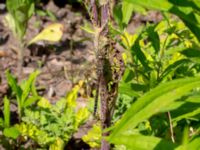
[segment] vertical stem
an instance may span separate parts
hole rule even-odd
[[[111,119],[109,107],[109,100],[108,83],[109,85],[107,78],[111,78],[107,76],[104,72],[108,70],[105,70],[110,68],[107,68],[106,59],[107,48],[105,47],[103,47],[102,52],[103,58],[101,61],[101,66],[102,70],[101,79],[99,85],[100,83],[100,91],[101,109],[101,121],[102,129],[104,129],[110,126]],[[106,3],[101,6],[101,27],[103,28],[102,31],[101,36],[104,37],[108,37],[108,21],[110,17],[109,16],[109,1],[106,2]],[[106,140],[102,139],[101,144],[101,150],[108,150],[110,149],[110,145]],[[103,135],[103,137],[108,135],[110,133],[104,132]]]
[[[23,63],[24,59],[23,61],[24,57],[24,48],[25,50],[23,42],[20,42],[20,47],[18,51],[18,59],[17,70],[17,74],[18,78],[22,75]]]
[[[170,130],[170,134],[172,142],[175,143],[174,133],[173,128],[171,116],[170,112],[167,112],[167,115],[169,120]]]
[[[72,45],[74,45],[72,37],[72,36],[71,34],[70,43],[70,55],[71,59],[70,68],[71,77],[72,85],[74,85],[74,75],[73,62],[73,58],[74,54],[73,49],[74,46]]]
[[[22,115],[22,110],[21,99],[17,97],[17,106],[18,120],[20,123]]]
[[[95,34],[94,41],[93,41],[96,57],[97,64],[96,67],[97,67],[96,70],[97,79],[96,84],[96,92],[94,104],[94,110],[93,114],[95,117],[97,109],[98,105],[99,89],[100,75],[99,77],[100,72],[99,67],[102,67],[99,64],[99,60],[97,52],[98,54],[99,50],[99,33],[97,34]],[[98,23],[99,22],[98,19],[98,12],[97,7],[96,0],[90,0],[91,12],[90,18],[92,22],[93,26],[95,29],[99,26]]]
[[[109,46],[108,29],[108,22],[110,19],[110,12],[109,7],[110,1],[108,0],[105,1],[97,7],[96,0],[90,0],[90,4],[92,13],[91,17],[93,25],[96,30],[96,33],[94,39],[94,47],[96,52],[97,68],[97,94],[95,99],[98,100],[98,95],[101,95],[100,96],[100,114],[101,124],[102,130],[110,126],[111,120],[111,111],[109,105],[110,101],[114,100],[112,99],[114,98],[110,95],[115,95],[111,92],[113,90],[109,91],[109,85],[111,80],[112,82],[112,76],[110,64],[111,64],[109,58],[107,58],[109,51],[108,44]],[[110,149],[110,145],[106,140],[102,139],[101,144],[101,150],[108,150]],[[102,137],[108,136],[110,134],[107,132],[103,132]],[[99,90],[99,94],[98,93]]]
[[[92,18],[91,19],[94,26],[98,26],[98,13],[97,9],[96,0],[90,0],[90,4],[92,9]]]

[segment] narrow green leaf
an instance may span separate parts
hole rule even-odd
[[[148,9],[156,9],[154,10],[165,11],[174,14],[180,18],[185,24],[193,33],[197,38],[200,42],[200,33],[199,35],[200,29],[200,22],[197,16],[200,16],[199,13],[199,9],[198,5],[194,4],[198,2],[195,2],[195,3],[191,1],[184,1],[184,3],[180,1],[166,0],[127,0],[124,1],[129,2],[129,3],[139,5]]]
[[[197,21],[195,15],[195,13],[192,9],[190,13],[187,12],[187,9],[189,8],[181,9],[177,7],[173,7],[169,12],[170,12],[178,16],[185,24],[193,33],[197,38],[200,42],[200,37],[199,33],[200,29],[200,22]]]
[[[140,84],[128,83],[121,83],[119,86],[119,93],[121,94],[125,94],[129,96],[141,97],[140,96],[139,90],[140,91],[145,91],[149,88],[145,85]]]
[[[130,150],[172,150],[178,145],[173,144],[173,143],[160,138],[155,137],[151,136],[147,136],[141,135],[137,134],[139,135],[121,135],[120,137],[108,140],[111,142],[111,143],[119,145],[124,145]]]
[[[198,93],[196,94],[194,94],[183,97],[180,99],[176,101],[175,101],[169,105],[169,106],[162,109],[162,113],[163,112],[171,111],[171,114],[173,118],[175,118],[181,115],[186,113],[191,112],[199,108],[200,106],[200,94]]]
[[[115,20],[115,21],[118,25],[121,31],[122,29],[123,31],[123,20],[122,7],[121,5],[116,5],[113,10],[113,16]]]
[[[141,37],[142,36],[139,36],[132,47],[131,48],[132,53],[135,54],[136,54],[137,57],[141,63],[144,67],[147,72],[151,70],[151,67],[149,67],[148,62],[148,61],[145,55],[141,49],[140,44],[139,46],[139,41]]]
[[[188,48],[183,50],[182,49],[181,53],[186,56],[189,57],[193,58],[194,57],[200,57],[200,48]]]
[[[40,98],[39,96],[33,96],[35,97],[31,97],[27,99],[26,100],[24,103],[23,107],[27,107],[38,101]]]
[[[23,91],[21,99],[21,104],[23,108],[24,106],[25,101],[29,95],[33,85],[34,82],[35,84],[35,80],[39,73],[39,71],[34,71],[36,72],[31,73],[27,81],[25,81],[25,84],[23,88]]]
[[[6,76],[8,83],[12,90],[16,95],[18,100],[21,99],[22,91],[22,90],[18,85],[16,79],[12,76],[8,70],[6,72]]]
[[[185,95],[192,90],[192,89],[200,86],[200,77],[193,77],[195,78],[191,78],[179,79],[165,83],[160,84],[159,86],[153,89],[137,100],[129,109],[118,123],[114,125],[114,129],[110,136],[111,139],[117,138],[125,131],[131,128],[135,128],[138,124],[140,122],[141,122],[155,114],[161,111],[165,107],[170,105],[175,100],[180,98]]]
[[[122,20],[123,24],[127,25],[129,22],[129,21],[131,18],[134,7],[134,5],[126,2],[124,0],[122,3]]]
[[[176,148],[175,150],[200,150],[200,136],[198,136],[193,138],[192,137],[192,141],[191,139],[187,145],[182,145]]]
[[[168,1],[166,0],[124,0],[124,1],[135,4],[140,5],[147,8],[154,9],[158,10],[167,11],[174,6]]]
[[[3,118],[0,118],[0,128],[3,128],[4,126],[4,122]]]
[[[4,97],[3,102],[4,100],[4,107],[3,111],[4,117],[4,125],[5,127],[9,127],[10,125],[10,102],[7,97]]]
[[[160,80],[162,80],[172,74],[175,70],[181,66],[190,62],[192,62],[190,60],[186,59],[182,59],[177,61],[176,61],[172,64],[167,67],[162,73],[160,77]]]
[[[195,117],[193,116],[200,114],[200,108],[197,108],[191,112],[186,113],[182,115],[177,116],[179,117],[173,118],[174,123],[175,122],[177,122],[183,119]]]
[[[149,39],[150,40],[152,45],[155,50],[156,53],[158,53],[160,49],[160,41],[158,33],[155,31],[155,29],[157,25],[153,25],[155,26],[151,26],[147,28],[147,31]]]

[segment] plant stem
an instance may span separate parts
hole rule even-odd
[[[94,46],[96,54],[97,66],[97,78],[96,89],[97,91],[95,99],[95,106],[94,111],[96,111],[98,97],[100,94],[100,105],[101,103],[100,112],[101,124],[102,130],[110,126],[111,118],[111,114],[109,110],[109,105],[108,103],[111,98],[109,97],[109,93],[108,88],[109,80],[106,80],[111,77],[110,76],[108,77],[105,72],[109,69],[110,69],[110,65],[109,67],[107,67],[110,62],[109,61],[106,57],[106,56],[108,49],[106,45],[109,43],[105,43],[101,40],[107,38],[108,34],[108,30],[109,10],[109,1],[105,2],[104,4],[99,6],[100,10],[98,13],[97,4],[95,0],[90,0],[91,12],[91,18],[93,25],[95,29]],[[101,150],[109,150],[110,148],[110,144],[102,138],[101,145]],[[109,133],[103,133],[102,136],[108,136]]]
[[[25,48],[23,42],[20,42],[20,46],[18,52],[18,59],[17,70],[17,74],[18,78],[22,75],[23,71],[22,72],[23,68],[23,64],[24,60],[23,61],[24,57],[24,50]]]
[[[172,142],[175,143],[175,141],[174,134],[172,121],[170,112],[167,112],[167,115],[169,120],[170,130],[170,134]]]
[[[102,129],[108,128],[110,126],[111,120],[111,113],[109,109],[109,100],[110,100],[108,88],[109,84],[108,78],[113,78],[108,76],[110,75],[104,73],[108,71],[107,69],[110,69],[109,63],[110,64],[109,60],[106,59],[107,48],[105,47],[101,50],[102,58],[98,61],[102,61],[100,63],[102,71],[100,72],[102,72],[100,76],[101,78],[99,83],[100,85],[100,93],[101,111],[101,123]],[[108,35],[108,29],[109,11],[109,1],[108,1],[103,5],[101,7],[101,26],[103,29],[101,30],[103,30],[101,34],[102,37],[107,37]],[[110,149],[110,145],[106,140],[102,139],[101,144],[101,150],[108,150]],[[105,136],[109,135],[109,133],[103,133],[103,136]]]

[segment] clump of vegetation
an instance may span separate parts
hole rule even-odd
[[[65,146],[72,136],[72,134],[78,130],[79,126],[83,124],[88,118],[90,113],[87,108],[82,108],[76,109],[77,105],[76,101],[78,92],[81,87],[81,83],[73,88],[72,91],[68,92],[67,96],[56,102],[56,104],[50,104],[48,100],[42,97],[38,96],[37,91],[35,85],[35,79],[39,72],[37,71],[30,75],[28,80],[23,81],[22,84],[18,85],[14,77],[7,71],[7,78],[12,90],[13,94],[13,99],[17,100],[18,111],[19,119],[18,124],[17,121],[14,125],[10,123],[10,113],[10,101],[6,96],[4,99],[4,117],[0,118],[1,126],[4,136],[11,139],[12,141],[16,139],[23,138],[23,141],[27,140],[30,138],[42,147],[46,147],[46,148],[63,150]],[[15,141],[16,144],[21,141]],[[20,146],[21,149],[24,146]]]

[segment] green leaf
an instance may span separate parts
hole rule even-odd
[[[191,110],[191,112],[185,113],[174,118],[173,119],[172,121],[177,122],[183,119],[190,118],[194,117],[195,116],[200,114],[200,109],[198,106],[195,110],[194,108],[194,105],[193,108],[194,110]],[[185,105],[189,106],[191,105],[187,104]],[[184,108],[187,109],[187,107]]]
[[[6,3],[6,4],[8,11],[13,18],[15,23],[14,29],[12,29],[20,40],[22,41],[23,38],[25,34],[29,18],[31,17],[34,12],[34,1],[32,0],[14,0],[16,1],[11,0],[7,0]]]
[[[135,128],[138,124],[146,119],[159,112],[164,108],[169,105],[174,101],[179,98],[180,98],[185,95],[192,90],[192,89],[200,86],[200,77],[193,77],[195,78],[191,78],[179,79],[165,83],[161,84],[147,93],[142,97],[137,100],[128,110],[117,124],[114,125],[114,129],[110,135],[110,139],[114,139],[119,137],[123,132],[131,128]]]
[[[186,64],[190,62],[190,60],[186,59],[182,59],[177,61],[176,61],[172,64],[169,65],[162,73],[160,77],[161,81],[162,80],[170,75],[178,68],[184,64]]]
[[[149,39],[150,40],[152,45],[155,50],[156,53],[158,53],[160,49],[160,41],[159,37],[158,32],[155,31],[155,29],[157,25],[153,25],[155,26],[151,26],[147,28],[147,31]]]
[[[65,142],[60,138],[57,138],[54,143],[50,145],[49,150],[63,150],[65,146]]]
[[[5,127],[9,127],[10,125],[10,102],[7,97],[4,97],[3,102],[4,100],[4,107],[3,111],[4,117],[4,125]]]
[[[75,85],[75,87],[73,87],[73,89],[69,92],[68,92],[66,96],[68,108],[69,107],[73,108],[76,107],[76,101],[78,92],[80,88],[80,86],[79,85]]]
[[[75,120],[76,124],[75,126],[78,128],[78,126],[79,126],[88,119],[90,113],[89,112],[87,108],[80,108],[76,114]]]
[[[86,32],[87,32],[94,35],[95,33],[94,28],[93,30],[92,25],[87,22],[86,23],[85,21],[84,26],[80,26],[80,28]]]
[[[4,122],[3,118],[0,118],[0,128],[4,127]]]
[[[200,21],[197,21],[195,15],[195,13],[192,9],[190,13],[187,13],[187,9],[189,8],[181,9],[177,7],[173,7],[169,12],[170,12],[178,16],[185,24],[193,33],[197,38],[200,42],[200,37],[199,33],[200,29]]]
[[[169,1],[165,0],[158,0],[160,1],[156,0],[141,0],[143,1],[139,0],[124,0],[124,1],[134,4],[144,6],[142,7],[153,9],[165,11],[169,11],[173,6]]]
[[[199,136],[192,138],[187,145],[182,145],[176,148],[175,150],[200,150],[200,136]]]
[[[123,24],[127,25],[129,22],[129,21],[131,18],[134,7],[134,5],[126,2],[124,0],[122,3],[122,16],[123,16],[122,20]]]
[[[196,47],[196,48],[191,47],[193,48],[187,48],[181,51],[181,54],[185,55],[187,57],[193,61],[194,62],[200,63],[200,48]]]
[[[34,71],[36,72],[31,73],[27,81],[25,81],[23,88],[22,86],[23,92],[21,98],[21,104],[23,108],[24,106],[24,104],[26,100],[29,95],[33,85],[34,82],[35,84],[35,80],[39,73],[39,71]]]
[[[9,127],[11,128],[6,128],[3,130],[3,134],[7,137],[15,139],[20,135],[20,131],[15,127]]]
[[[121,31],[123,28],[123,20],[122,7],[121,5],[116,5],[113,10],[113,16]]]
[[[40,97],[38,96],[33,96],[35,97],[31,97],[27,99],[26,100],[23,105],[23,107],[27,107],[31,105],[40,99]]]
[[[132,96],[139,97],[140,97],[139,91],[144,91],[148,89],[148,87],[144,85],[140,84],[130,83],[121,83],[119,86],[119,93],[121,94],[125,94],[132,97]]]
[[[161,11],[165,11],[174,14],[180,18],[185,24],[193,33],[197,38],[200,42],[200,33],[199,35],[200,29],[200,19],[198,19],[200,15],[199,10],[200,10],[198,6],[193,2],[191,1],[185,0],[184,3],[180,1],[166,0],[141,0],[124,0],[129,3],[139,5],[148,9],[153,9]]]
[[[108,140],[111,142],[111,143],[119,145],[124,145],[130,150],[163,150],[172,150],[177,146],[171,142],[167,141],[163,139],[151,136],[146,136],[137,134],[135,135],[121,135],[120,137]]]
[[[16,79],[12,76],[8,70],[6,72],[6,76],[8,83],[12,90],[16,95],[18,100],[20,100],[22,95],[22,90],[18,85]]]
[[[101,137],[102,133],[100,124],[94,124],[92,128],[92,129],[89,130],[87,134],[82,137],[82,140],[88,144],[91,146],[89,147],[96,148],[100,147],[100,144],[102,136]]]
[[[38,101],[37,105],[42,108],[51,108],[51,105],[49,101],[43,97]]]
[[[131,48],[132,53],[135,54],[136,54],[137,57],[147,72],[151,70],[151,67],[149,67],[148,62],[148,61],[145,55],[141,49],[139,42],[139,41],[141,37],[141,34],[137,39],[134,44]]]

